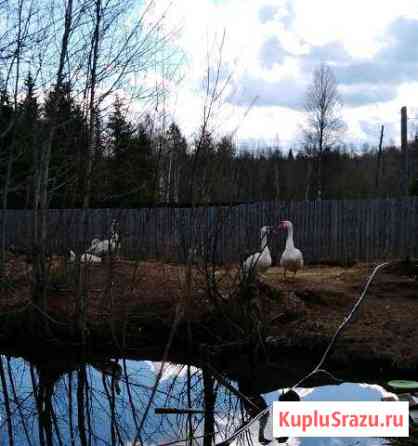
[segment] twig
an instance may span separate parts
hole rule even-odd
[[[207,364],[207,366],[210,371],[221,384],[241,399],[243,399],[255,409],[260,411],[260,408],[250,399],[237,389],[225,380],[225,379],[214,367],[209,364]]]
[[[353,307],[351,311],[345,318],[336,331],[334,335],[317,365],[314,369],[294,385],[292,388],[293,389],[303,383],[307,379],[319,371],[323,365],[328,355],[335,343],[339,335],[342,331],[347,325],[350,321],[354,314],[358,309],[365,297],[369,287],[377,272],[390,264],[392,264],[395,262],[386,262],[379,265],[374,269],[367,282],[359,298]]]
[[[338,328],[317,365],[313,370],[291,387],[291,390],[298,386],[311,376],[319,372],[323,372],[322,366],[335,343],[338,336],[350,321],[352,317],[357,310],[364,299],[371,283],[378,271],[391,264],[397,263],[395,262],[386,262],[375,267],[366,284],[359,298],[348,315],[345,318]],[[224,444],[228,444],[236,438],[242,433],[248,430],[250,426],[254,423],[269,411],[269,407],[267,407],[250,420],[247,424],[236,431],[227,439],[222,442]]]
[[[146,407],[138,429],[132,444],[136,445],[139,440],[142,445],[141,432],[143,428],[150,409],[156,393],[158,385],[161,379],[170,348],[172,343],[179,323],[183,316],[181,305],[177,305],[176,310],[175,316],[164,352],[163,357],[163,361],[161,362],[161,366],[156,378],[154,386]]]
[[[52,322],[59,325],[65,326],[69,326],[70,324],[58,321],[50,316],[45,312],[36,304],[32,302],[27,306],[32,306],[40,313],[46,318]]]

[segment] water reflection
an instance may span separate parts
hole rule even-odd
[[[247,377],[232,385],[248,398],[241,399],[208,371],[189,366],[181,366],[143,361],[96,359],[81,364],[76,361],[59,361],[33,364],[22,359],[2,356],[0,367],[1,386],[0,417],[0,444],[21,445],[125,445],[198,444],[203,446],[222,443],[272,402],[278,400],[284,390],[277,390],[263,394],[258,393],[255,380]],[[303,400],[379,400],[388,392],[378,385],[344,383],[339,385],[326,385],[318,387],[296,389]],[[267,413],[229,444],[243,445],[278,444],[278,440],[272,440],[271,415]],[[286,444],[299,445],[374,445],[385,444],[383,439],[351,439],[307,438],[303,439],[289,439]],[[155,409],[163,409],[159,415]],[[158,375],[160,381],[155,386]]]
[[[297,391],[303,401],[380,401],[383,396],[393,395],[381,386],[374,384],[343,383],[338,385],[326,385],[309,389],[303,388],[298,388]],[[314,446],[371,446],[388,444],[388,440],[376,438],[294,438],[287,441],[289,445]],[[270,405],[279,398],[277,392],[271,392],[263,396]],[[272,426],[268,426],[266,430],[272,432]]]

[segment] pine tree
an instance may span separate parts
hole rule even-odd
[[[123,160],[131,142],[131,138],[134,132],[132,126],[128,121],[126,117],[126,113],[123,108],[123,103],[118,96],[113,105],[113,112],[110,117],[107,125],[111,142],[110,147],[114,160]]]
[[[70,83],[64,83],[60,89],[51,90],[44,104],[44,118],[43,123],[44,139],[49,133],[50,127],[54,126],[50,167],[50,174],[51,190],[53,199],[51,205],[52,207],[57,206],[72,207],[80,205],[84,189],[86,157],[88,148],[88,128],[86,120],[79,105],[73,100]]]
[[[0,159],[1,191],[5,188],[7,182],[7,189],[10,190],[12,185],[8,182],[13,178],[10,178],[10,163],[14,158],[14,152],[13,154],[14,147],[12,147],[14,130],[15,116],[15,112],[8,93],[5,88],[1,88],[0,91]]]
[[[142,203],[150,202],[153,198],[153,176],[154,168],[152,148],[153,142],[146,123],[140,123],[135,131],[132,125],[128,120],[122,103],[118,97],[114,104],[114,109],[112,114],[109,119],[108,126],[110,141],[109,151],[110,155],[109,166],[109,172],[111,188],[109,192],[111,203],[121,207],[125,206],[130,207],[138,206]]]
[[[13,123],[14,112],[12,104],[8,92],[5,88],[1,88],[0,91],[0,147],[3,155],[5,149],[10,146],[12,138],[12,132],[10,131],[10,127]]]
[[[188,159],[187,154],[187,142],[177,124],[173,122],[170,125],[165,135],[166,149],[164,170],[162,174],[164,177],[164,193],[165,201],[174,202],[184,201],[184,193],[188,183],[187,179],[183,173],[186,172],[186,168]]]
[[[18,118],[16,124],[15,140],[18,151],[13,170],[14,177],[17,183],[23,186],[11,195],[10,200],[16,206],[22,206],[28,208],[32,199],[33,179],[34,171],[39,162],[40,118],[40,108],[36,94],[36,88],[35,81],[29,71],[24,83],[25,87],[25,95],[22,101],[18,105]]]

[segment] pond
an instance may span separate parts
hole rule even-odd
[[[258,391],[250,380],[220,382],[207,371],[195,367],[172,364],[147,361],[96,359],[81,363],[76,361],[32,363],[17,357],[1,356],[0,445],[126,445],[209,444],[210,433],[215,431],[215,443],[220,443],[234,434],[249,418],[250,410],[226,384],[230,384],[256,402],[265,401],[268,405],[277,400],[282,392],[283,377],[277,373],[277,384],[269,377],[271,391]],[[381,385],[345,382],[340,384],[328,384],[307,388],[298,388],[297,392],[303,400],[333,401],[356,400],[362,401],[379,400],[389,393]],[[288,445],[377,445],[388,443],[385,439],[354,438],[289,438]],[[259,422],[255,421],[243,434],[233,440],[232,444],[259,445]],[[266,445],[272,438],[271,417],[269,417],[264,433]],[[178,413],[155,413],[160,408],[176,409]],[[204,405],[215,409],[205,416]],[[194,414],[179,409],[195,408]],[[277,444],[277,439],[269,444]]]

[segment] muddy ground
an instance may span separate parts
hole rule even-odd
[[[340,335],[326,364],[354,369],[359,376],[369,367],[371,372],[390,373],[397,371],[415,376],[418,366],[418,285],[416,265],[406,265],[401,263],[378,272],[356,314]],[[305,269],[296,279],[285,283],[278,278],[278,271],[272,270],[267,274],[266,282],[275,288],[289,293],[301,308],[303,313],[284,324],[276,324],[272,331],[276,334],[276,346],[278,350],[287,346],[292,350],[311,350],[321,353],[337,329],[358,299],[375,265],[360,264],[350,268],[328,267],[314,267]]]
[[[247,289],[240,288],[236,266],[215,270],[199,265],[192,266],[190,288],[186,266],[156,262],[136,262],[123,259],[114,259],[99,265],[82,265],[81,270],[59,258],[51,259],[47,306],[43,309],[32,303],[30,286],[31,266],[27,259],[10,256],[8,260],[8,278],[2,282],[0,293],[0,343],[3,349],[25,349],[29,351],[48,345],[48,354],[57,354],[71,347],[79,348],[79,341],[76,327],[80,296],[74,291],[74,283],[81,279],[88,290],[88,336],[89,348],[132,357],[160,355],[168,339],[176,312],[180,318],[170,351],[181,360],[183,354],[196,355],[206,345],[205,352],[223,364],[253,348],[273,362],[304,357],[318,358],[336,330],[354,305],[375,265],[358,264],[348,268],[329,266],[308,266],[295,277],[284,280],[281,269],[274,266]],[[327,363],[332,368],[359,368],[359,373],[369,366],[376,373],[399,372],[404,377],[418,370],[418,286],[416,261],[388,267],[376,276],[359,311],[338,339]],[[49,326],[48,334],[37,335],[33,330],[34,313]]]

